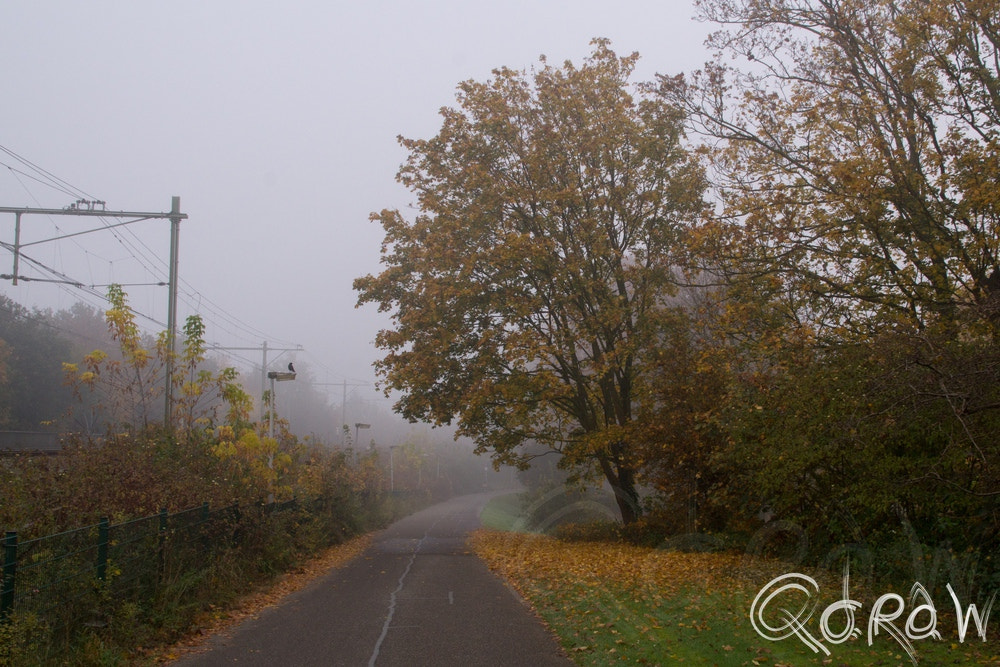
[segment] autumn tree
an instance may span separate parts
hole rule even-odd
[[[108,292],[109,308],[105,314],[109,334],[119,347],[117,359],[99,348],[85,355],[82,363],[62,362],[65,380],[90,414],[84,416],[92,423],[108,428],[120,428],[138,432],[148,429],[162,414],[162,404],[155,399],[162,397],[168,351],[166,331],[152,345],[139,329],[125,292],[120,285],[111,285]],[[247,428],[252,401],[239,384],[236,369],[228,368],[215,372],[206,368],[205,327],[199,315],[193,315],[186,319],[183,329],[182,351],[175,354],[171,381],[177,390],[174,400],[175,425],[188,434],[220,422],[219,414],[225,409],[225,422],[236,428]]]
[[[995,4],[968,0],[699,0],[702,16],[725,27],[710,40],[720,51],[746,64],[741,70],[721,58],[689,78],[661,78],[663,95],[686,110],[697,134],[712,148],[712,169],[723,209],[704,252],[717,266],[754,275],[776,275],[808,299],[797,306],[810,309],[813,320],[838,332],[870,334],[891,321],[919,328],[953,316],[960,305],[984,306],[1000,298],[1000,234],[995,183],[1000,175],[996,146],[1000,108],[997,28],[1000,11]]]
[[[732,509],[728,477],[723,476],[713,460],[726,441],[728,435],[718,427],[717,415],[731,388],[739,350],[727,337],[728,332],[722,322],[725,305],[716,287],[692,283],[681,287],[662,304],[660,340],[639,358],[644,370],[636,386],[638,427],[636,432],[645,483],[657,491],[650,504],[655,509],[648,522],[668,533],[711,531],[727,525]]]
[[[720,57],[691,77],[660,77],[660,94],[687,113],[689,135],[702,141],[719,207],[691,236],[691,258],[726,286],[733,340],[753,340],[727,410],[732,470],[750,472],[759,492],[780,500],[785,515],[821,519],[824,509],[836,506],[885,525],[898,514],[924,518],[927,531],[959,544],[956,526],[977,525],[978,544],[997,543],[997,502],[1000,497],[1000,449],[994,444],[1000,393],[997,317],[1000,300],[999,133],[1000,127],[1000,5],[972,0],[698,0],[701,16],[722,26],[711,40]]]
[[[407,418],[443,424],[457,420],[459,434],[474,438],[480,452],[491,451],[496,462],[527,465],[529,457],[520,446],[533,441],[561,454],[562,464],[580,473],[602,475],[614,489],[624,522],[637,518],[637,461],[632,438],[638,353],[657,340],[658,300],[670,290],[668,267],[680,225],[702,208],[703,174],[681,145],[681,117],[674,106],[644,93],[629,81],[638,56],[617,57],[605,40],[595,40],[593,52],[579,68],[568,62],[558,68],[541,59],[541,68],[529,72],[498,68],[487,83],[468,81],[458,85],[457,108],[444,108],[440,132],[429,140],[399,139],[410,153],[397,178],[417,196],[418,215],[408,221],[399,210],[385,210],[372,216],[386,230],[382,251],[383,272],[355,280],[360,304],[372,302],[393,315],[392,327],[378,332],[376,343],[387,354],[376,364],[388,390],[402,392],[395,409]]]
[[[70,345],[59,328],[52,323],[50,312],[27,309],[6,297],[0,297],[0,401],[0,424],[3,428],[33,431],[59,419],[65,411],[71,399],[69,393],[62,385],[61,361],[69,353]]]

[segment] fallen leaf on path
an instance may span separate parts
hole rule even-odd
[[[288,595],[303,588],[314,580],[334,569],[344,566],[363,552],[371,544],[372,534],[367,534],[329,548],[314,558],[243,598],[232,608],[223,612],[217,610],[204,618],[195,631],[174,645],[150,656],[154,663],[168,663],[202,648],[209,638],[232,627],[249,618],[257,616],[262,610],[278,603]]]

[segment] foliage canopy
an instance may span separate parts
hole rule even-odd
[[[686,111],[690,134],[701,139],[719,208],[691,233],[690,259],[723,284],[729,299],[715,325],[725,330],[730,353],[709,352],[733,372],[724,403],[704,420],[727,435],[728,443],[713,460],[722,493],[739,493],[752,508],[771,502],[781,517],[803,522],[818,534],[849,542],[898,539],[900,523],[917,525],[925,538],[956,547],[994,549],[999,535],[1000,453],[994,436],[1000,419],[1000,358],[997,354],[1000,259],[998,142],[1000,127],[1000,5],[976,0],[699,0],[702,17],[723,26],[709,41],[720,51],[715,61],[690,76],[659,77],[661,96]]]
[[[720,58],[692,77],[660,78],[663,97],[685,109],[697,133],[711,146],[712,172],[723,210],[703,231],[702,260],[714,268],[750,277],[773,276],[800,296],[795,307],[835,335],[871,335],[896,322],[919,328],[953,318],[960,307],[988,308],[995,316],[1000,288],[1000,234],[995,184],[1000,176],[997,148],[1000,113],[997,25],[1000,11],[994,2],[910,0],[700,0],[702,16],[723,26],[710,42],[722,52],[746,63],[742,70]]]
[[[355,280],[360,303],[372,302],[393,315],[393,327],[380,331],[375,342],[387,353],[377,366],[387,389],[402,392],[396,409],[409,419],[448,423],[457,418],[460,433],[475,438],[480,451],[491,450],[496,461],[526,463],[520,444],[536,442],[561,454],[564,465],[603,475],[616,491],[625,521],[636,517],[635,461],[631,435],[639,354],[657,340],[660,299],[671,291],[669,267],[681,226],[702,209],[703,173],[681,145],[681,118],[676,108],[628,83],[638,56],[618,57],[604,40],[595,40],[593,53],[579,68],[568,62],[559,68],[546,63],[529,73],[498,69],[487,83],[465,82],[459,86],[458,107],[443,109],[441,131],[432,140],[399,139],[410,155],[397,178],[417,196],[418,215],[410,222],[396,209],[372,215],[385,229],[382,257],[384,272]]]

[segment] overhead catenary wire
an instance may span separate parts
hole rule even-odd
[[[192,311],[203,316],[212,327],[223,330],[229,335],[244,341],[251,340],[256,344],[259,340],[269,340],[278,344],[295,345],[289,341],[280,341],[231,314],[191,285],[188,281],[180,279],[180,300]],[[159,285],[164,284],[163,277],[169,268],[165,260],[157,253],[131,228],[118,229],[104,218],[98,217],[103,226],[110,231],[129,256],[139,263],[148,274],[158,279],[152,284]],[[38,177],[6,164],[17,179],[17,173],[69,196],[96,200],[95,196],[77,187],[41,168],[4,147],[0,147],[5,152],[45,177]],[[54,280],[62,290],[75,289],[80,294],[106,302],[106,296],[95,291],[97,283],[91,279],[89,287],[84,281],[75,280],[33,259],[31,263],[40,269],[61,277]],[[148,315],[130,307],[133,313],[158,326],[165,327],[163,323]],[[239,355],[233,355],[251,367],[259,366],[258,362]],[[38,202],[25,183],[18,178],[21,187]],[[50,217],[50,221],[56,230],[62,231]],[[222,347],[217,343],[207,342],[214,347]],[[135,286],[140,283],[128,283]]]
[[[39,208],[43,208],[42,204],[30,189],[20,179],[17,174],[23,174],[42,184],[46,184],[46,182],[32,176],[3,163],[6,167],[7,166],[24,191]],[[49,222],[58,233],[63,233],[62,229],[52,216],[46,216]],[[73,244],[86,254],[90,254],[88,250],[74,238]],[[59,187],[58,189],[72,197],[79,197],[78,193]]]
[[[0,145],[0,150],[24,165],[31,168],[37,174],[44,176],[45,180],[40,178],[15,169],[5,164],[12,171],[16,171],[42,184],[71,196],[77,196],[81,193],[86,195],[83,191],[79,189],[47,171],[11,150],[4,146]]]
[[[45,181],[12,166],[0,160],[0,165],[7,168],[14,176],[30,196],[30,192],[18,176],[22,176],[43,185],[49,185]],[[68,191],[62,190],[66,195],[75,196],[74,193]]]
[[[258,342],[264,340],[291,347],[293,342],[275,338],[230,313],[181,277],[178,291],[180,299],[189,310],[204,317],[207,323],[242,341]],[[37,199],[18,175],[68,196],[91,201],[99,200],[96,196],[74,185],[50,172],[5,146],[0,145],[0,150],[22,166],[17,168],[6,160],[0,161],[15,177],[23,188],[37,204]],[[167,262],[130,228],[113,228],[105,217],[96,217],[110,231],[129,256],[139,264],[153,280],[149,283],[132,282],[128,284],[135,286],[166,284],[168,268]],[[76,294],[106,302],[108,298],[94,289],[99,285],[93,279],[86,281],[76,280],[32,258],[31,262],[36,269],[58,277],[54,279],[62,290],[76,290]],[[165,326],[153,317],[132,309],[145,319],[160,326]],[[49,218],[56,230],[62,230]],[[35,279],[38,283],[44,279]]]
[[[51,279],[22,277],[22,279],[60,283],[64,285],[69,285],[98,298],[107,300],[101,293],[94,291],[95,285],[87,285],[74,281],[64,274],[35,260],[29,256],[24,256],[25,261],[35,266],[40,270],[57,277]],[[304,384],[319,387],[341,386],[346,383],[353,387],[374,387],[372,382],[346,376],[316,358],[312,358],[310,365],[317,370],[324,371],[329,375],[342,378],[340,382],[330,383],[304,382]],[[223,352],[227,358],[239,361],[242,366],[251,369],[260,368],[260,361],[213,343],[209,343],[208,349],[215,352]],[[128,305],[129,312],[159,327],[166,327],[165,323],[139,311]],[[293,351],[299,351],[308,355],[308,351],[296,345]],[[9,244],[0,242],[0,247],[10,247]],[[6,278],[10,276],[0,274],[0,277]]]
[[[0,150],[35,171],[40,176],[35,176],[5,164],[12,172],[22,174],[61,193],[83,200],[93,202],[99,201],[97,197],[42,168],[36,164],[4,146],[0,145]],[[134,244],[128,238],[111,229],[123,223],[112,223],[103,217],[97,218],[105,229],[112,230],[112,234],[126,250],[144,269],[150,270],[154,264],[161,266],[164,271],[168,270],[166,263],[136,235],[129,230],[129,235],[135,240]],[[37,197],[18,179],[22,186],[37,204]],[[154,278],[161,280],[166,280],[166,274],[154,274]],[[49,217],[50,221],[56,229],[61,231],[58,225]],[[143,252],[136,244],[140,245],[148,252]]]
[[[31,199],[41,208],[41,203],[28,186],[17,175],[23,176],[63,194],[80,199],[85,197],[95,201],[95,197],[41,167],[5,146],[0,145],[0,150],[34,172],[34,174],[14,167],[5,161],[0,163],[6,166]],[[85,281],[74,280],[64,276],[64,281],[54,281],[60,283],[60,288],[69,294],[71,287],[78,289]],[[98,299],[102,302],[106,302],[106,296],[97,293],[91,292],[86,295]],[[61,227],[50,216],[46,217],[55,229],[62,233]],[[85,253],[91,254],[74,239],[73,243]],[[93,301],[84,300],[91,305],[94,305]],[[80,292],[74,292],[75,296],[80,297]],[[130,253],[130,257],[135,257],[134,253]]]
[[[93,287],[74,280],[68,276],[22,253],[21,258],[31,264],[41,271],[47,273],[54,277],[51,279],[37,278],[25,276],[19,276],[19,279],[31,281],[46,282],[56,282],[74,287],[84,292],[101,299],[107,302],[107,297],[96,291]],[[129,306],[129,310],[136,315],[158,326],[165,327],[165,323],[158,320]],[[0,242],[0,247],[5,247],[12,250],[12,246],[4,242]]]
[[[182,300],[189,309],[195,312],[202,312],[204,304],[208,304],[208,309],[217,318],[214,322],[229,333],[245,340],[262,339],[269,338],[268,334],[230,314],[181,277],[180,284],[186,290],[179,290]],[[122,235],[116,230],[111,231],[121,245],[146,269],[152,272],[152,267],[156,266],[165,273],[153,273],[154,277],[163,280],[169,268],[166,261],[152,249],[131,229],[125,228]],[[73,196],[85,196],[91,199],[97,199],[94,196],[69,184],[61,179],[57,179],[59,183],[65,184],[72,190],[59,189]],[[110,230],[111,224],[104,217],[97,218]],[[229,326],[221,326],[220,320],[224,321]],[[289,341],[279,341],[283,344],[294,344]],[[126,239],[125,235],[131,236],[132,240]],[[240,331],[249,336],[241,336]]]

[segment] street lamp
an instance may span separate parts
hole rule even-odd
[[[370,429],[371,425],[366,423],[355,423],[355,445],[360,447],[359,437],[358,433],[359,429]]]
[[[296,373],[287,371],[271,371],[266,374],[270,381],[271,403],[271,414],[269,422],[269,437],[274,438],[274,425],[276,410],[275,381],[290,381],[296,379]]]
[[[271,371],[266,374],[270,381],[270,389],[271,411],[269,422],[269,436],[273,441],[274,437],[274,425],[276,413],[276,408],[275,381],[290,381],[295,379],[297,373],[286,371]],[[268,466],[269,470],[273,470],[273,462],[274,454],[272,450],[268,457]],[[274,494],[272,490],[268,497],[269,504],[274,502]]]

